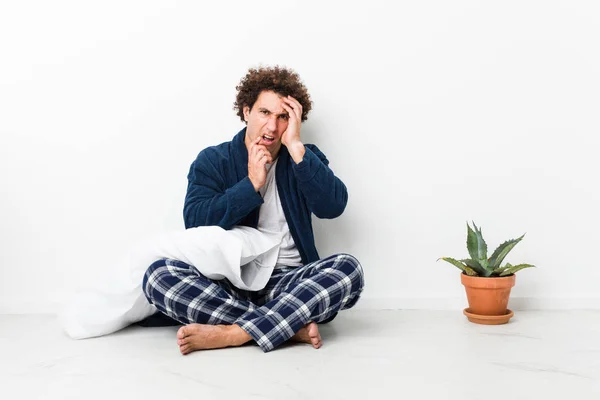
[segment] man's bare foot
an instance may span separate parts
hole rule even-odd
[[[293,341],[306,343],[311,344],[316,350],[322,346],[322,342],[320,334],[318,329],[318,325],[314,322],[310,322],[298,331],[291,339]]]
[[[177,333],[177,343],[180,348],[180,352],[184,355],[197,350],[222,348],[232,346],[240,346],[252,339],[250,335],[243,330],[237,325],[216,325],[190,324],[180,328]]]

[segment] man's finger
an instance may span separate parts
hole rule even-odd
[[[269,164],[269,157],[265,155],[263,155],[259,160],[259,165],[264,167],[268,162]]]
[[[265,146],[259,145],[257,146],[256,147],[256,154],[259,155],[264,153],[268,153],[268,152]]]
[[[257,145],[259,142],[261,138],[260,136],[258,137],[254,140],[251,142],[250,146],[251,148]]]
[[[257,144],[260,142],[261,138],[260,136],[255,139],[255,140],[251,142],[250,147],[250,151],[253,151]]]
[[[297,108],[301,111],[303,110],[303,108],[300,102],[293,97],[291,96],[287,96],[287,100],[288,99],[293,103],[295,104]]]
[[[265,149],[267,148],[263,145],[258,145],[257,143],[253,143],[252,152],[253,155],[257,155],[261,149],[267,150]],[[260,141],[260,138],[259,139]]]
[[[284,98],[289,101],[291,105],[299,119],[301,118],[303,109],[302,105],[296,99],[291,96],[286,97],[288,98]]]
[[[290,117],[294,117],[299,120],[300,120],[299,116],[297,111],[288,104],[284,102],[282,105],[287,112],[288,110],[288,115],[289,113]]]
[[[266,150],[262,153],[262,157],[267,157],[268,160],[272,160],[272,156],[271,156],[270,152],[265,149]]]
[[[295,116],[300,120],[302,113],[302,106],[296,101],[292,101],[293,98],[289,97],[291,98],[286,98],[283,100],[287,100],[283,103],[287,105],[293,110]]]

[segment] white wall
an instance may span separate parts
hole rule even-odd
[[[169,229],[183,229],[182,210],[188,166],[203,147],[230,139],[242,126],[232,110],[236,84],[250,65],[282,63],[298,70],[313,95],[314,109],[302,132],[308,142],[318,143],[351,191],[347,212],[338,220],[316,222],[321,255],[342,251],[356,254],[365,266],[367,286],[361,307],[458,308],[465,303],[457,269],[435,259],[441,256],[465,257],[466,220],[482,225],[489,247],[528,232],[506,261],[535,263],[538,269],[519,272],[512,302],[515,308],[600,308],[600,270],[595,252],[600,236],[598,167],[600,91],[600,6],[595,1],[455,1],[385,2],[373,0],[353,3],[296,1],[248,2],[103,1],[1,2],[0,16],[0,313],[54,312],[70,291],[86,286],[137,239]]]

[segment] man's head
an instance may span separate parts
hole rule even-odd
[[[287,111],[283,108],[281,98],[289,95],[296,99],[302,106],[302,121],[306,120],[312,105],[311,100],[306,88],[295,71],[277,66],[275,67],[263,67],[256,69],[250,69],[237,87],[237,94],[234,108],[241,120],[247,124],[246,139],[250,141],[262,137],[260,144],[265,145],[274,157],[278,153],[281,146],[281,137],[287,128],[288,122]]]

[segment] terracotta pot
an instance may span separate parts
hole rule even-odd
[[[461,283],[465,286],[469,307],[469,312],[479,315],[498,316],[507,314],[507,308],[511,289],[515,284],[515,274],[504,277],[475,277],[469,276],[463,273],[461,276]]]

